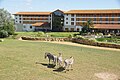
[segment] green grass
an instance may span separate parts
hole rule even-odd
[[[104,72],[113,73],[119,76],[120,74],[120,52],[118,51],[112,51],[95,49],[82,47],[72,46],[60,44],[51,43],[43,42],[31,42],[21,41],[9,39],[5,39],[5,41],[0,43],[0,80],[91,80],[99,80],[94,75],[95,73],[99,73]],[[67,73],[61,72],[56,72],[52,70],[56,70],[53,68],[48,68],[45,66],[41,64],[36,64],[36,62],[41,63],[47,64],[49,60],[45,59],[44,58],[44,53],[46,52],[50,52],[56,54],[57,56],[59,52],[63,53],[63,59],[68,58],[71,56],[73,56],[75,58],[75,62],[73,66],[74,70],[72,71],[68,71]]]
[[[95,40],[102,42],[106,42],[106,41],[110,43],[113,43],[120,44],[120,39],[118,38],[112,37],[114,38],[98,38]]]
[[[53,37],[68,37],[69,35],[78,34],[80,32],[49,32],[40,36],[41,37],[46,37],[46,35]],[[36,37],[38,37],[37,34],[38,36],[38,32],[16,32],[16,34],[19,34],[15,37],[27,36]]]
[[[69,35],[78,34],[80,32],[49,32],[51,33],[47,33],[47,34],[52,36],[53,37],[68,37]]]

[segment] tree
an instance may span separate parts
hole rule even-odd
[[[1,9],[0,9],[0,31],[3,30],[8,32],[8,35],[10,35],[14,34],[14,23],[12,19],[11,15],[7,10]]]
[[[93,22],[92,19],[89,19],[85,24],[83,21],[83,26],[82,31],[86,33],[90,31],[90,27],[91,28],[95,27],[93,26]]]

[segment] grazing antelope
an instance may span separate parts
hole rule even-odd
[[[57,56],[54,55],[50,53],[45,53],[45,60],[48,56],[49,64],[50,64],[51,59],[53,62],[55,66],[57,61]]]
[[[72,66],[74,62],[74,58],[72,56],[68,59],[65,59],[64,62],[64,66],[63,66],[65,69],[66,70],[72,69]]]

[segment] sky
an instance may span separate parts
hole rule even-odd
[[[53,11],[57,9],[63,10],[64,11],[73,10],[88,9],[120,9],[120,0],[0,0],[0,8],[3,8],[7,10],[12,14],[17,13],[15,12],[28,11],[38,11],[36,12],[43,11]]]

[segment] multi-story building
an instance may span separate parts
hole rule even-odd
[[[110,9],[108,10],[72,10],[64,12],[59,10],[57,10],[53,12],[19,12],[15,14],[14,13],[15,17],[16,30],[18,31],[22,30],[20,31],[34,31],[46,29],[54,30],[55,31],[53,28],[55,27],[56,29],[55,24],[57,24],[53,22],[57,22],[57,23],[59,22],[55,20],[58,19],[61,19],[62,23],[61,21],[58,25],[58,27],[61,26],[60,23],[63,24],[64,24],[62,28],[60,28],[64,30],[62,31],[81,31],[82,27],[83,27],[83,23],[87,22],[90,18],[91,19],[94,25],[95,26],[91,29],[94,31],[103,32],[101,31],[108,32],[120,32],[120,9]],[[57,17],[52,16],[55,14],[57,14]],[[53,18],[57,18],[55,19]],[[63,16],[60,16],[61,15]]]
[[[64,20],[64,12],[58,9],[59,10],[56,10],[52,12],[19,12],[13,15],[15,15],[15,25],[16,31],[46,31],[50,30],[51,32],[51,30],[56,31],[61,31],[64,29],[62,28],[64,24],[63,20],[64,22],[63,18]]]
[[[93,26],[93,31],[97,31],[102,32],[102,31],[111,32],[120,32],[120,9],[113,9],[111,10],[71,10],[64,13],[64,31],[79,31],[83,25],[83,23],[87,22],[90,18],[91,19],[94,25],[93,24],[94,28]]]
[[[15,21],[16,31],[32,31],[46,29],[50,29],[52,28],[48,26],[50,26],[51,18],[51,12],[19,12],[13,15],[15,15]]]

